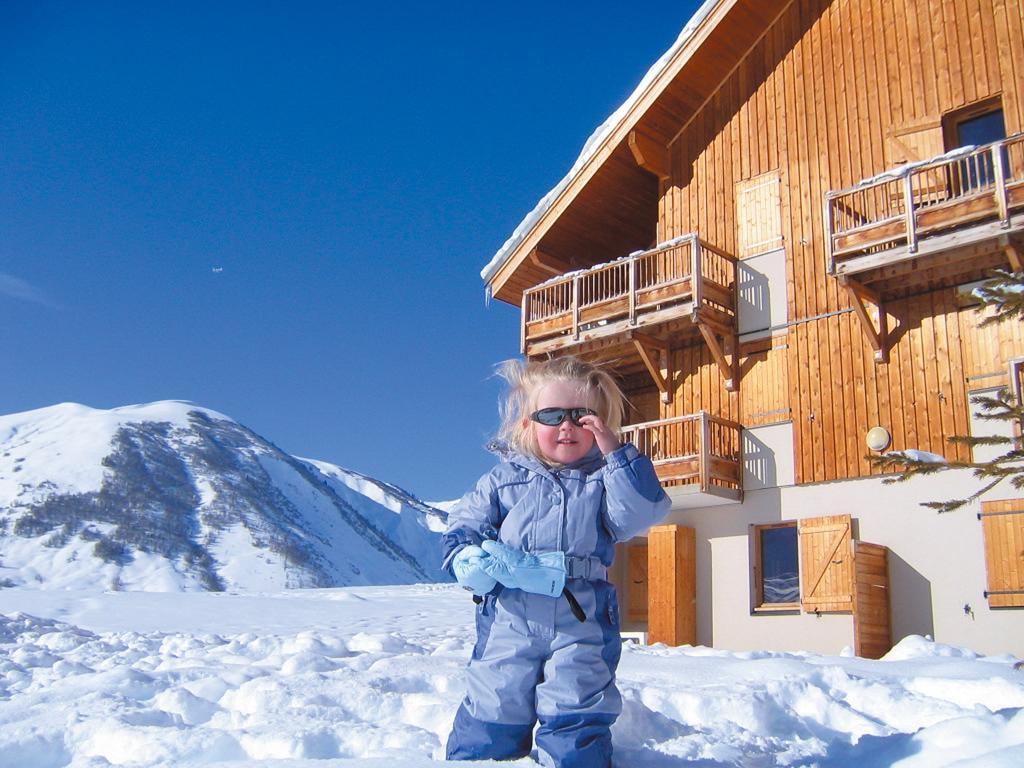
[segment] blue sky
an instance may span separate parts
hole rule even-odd
[[[74,401],[101,408],[166,399],[186,399],[231,415],[289,452],[363,471],[430,499],[459,497],[494,461],[482,447],[497,425],[495,363],[518,354],[518,310],[497,301],[485,307],[479,272],[534,204],[566,173],[589,134],[624,100],[694,12],[699,2],[597,3],[173,3],[8,2],[0,6],[0,345],[0,414]]]

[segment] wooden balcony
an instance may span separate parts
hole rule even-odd
[[[701,411],[690,415],[635,424],[623,427],[622,440],[631,442],[652,459],[657,473],[677,507],[693,507],[714,506],[741,502],[743,497],[742,427],[738,424]]]
[[[879,362],[887,362],[890,333],[885,301],[918,291],[952,286],[983,279],[996,266],[1021,271],[1024,248],[1024,132],[983,146],[956,150],[928,162],[909,165],[864,181],[849,189],[826,193],[825,224],[828,270],[846,290]]]
[[[929,162],[910,165],[862,182],[849,189],[827,193],[825,211],[829,272],[836,276],[849,276],[866,285],[880,282],[912,272],[934,282],[963,282],[980,269],[975,257],[986,251],[996,253],[995,263],[1009,263],[1016,270],[1021,270],[1019,243],[1012,238],[1024,230],[1024,132],[974,149],[953,152]]]
[[[636,347],[636,353],[657,381],[655,359],[659,350],[666,351],[669,337],[678,340],[689,334],[701,333],[710,345],[731,389],[735,377],[735,360],[729,361],[726,356],[730,348],[735,359],[736,313],[736,258],[701,240],[696,234],[689,234],[659,247],[583,270],[562,275],[526,291],[522,299],[521,348],[528,358],[564,352],[590,358],[614,358],[618,347]]]

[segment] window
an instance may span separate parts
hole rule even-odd
[[[963,119],[955,125],[957,146],[980,145],[1000,140],[1006,137],[1003,115],[1001,108],[975,116]]]
[[[837,515],[771,524],[751,526],[753,557],[754,611],[795,610],[817,613],[852,611],[855,567],[854,543],[852,533],[852,518],[848,515]]]
[[[947,151],[964,146],[984,144],[1006,138],[1005,126],[1001,98],[996,96],[943,115],[942,121],[945,149]]]
[[[800,604],[798,536],[796,521],[776,524],[751,526],[754,546],[754,572],[755,610],[798,609]]]
[[[1006,138],[1005,124],[1000,97],[993,97],[943,116],[943,130],[945,147],[947,151],[966,146],[979,146]],[[980,158],[965,157],[956,164],[952,180],[953,187],[961,193],[985,188],[993,184],[995,175],[990,156]],[[1003,162],[1005,168],[1008,160],[1004,147]]]

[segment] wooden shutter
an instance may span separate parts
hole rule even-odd
[[[839,515],[802,520],[798,522],[798,535],[800,554],[801,588],[801,605],[806,612],[836,612],[853,611],[854,560],[852,545],[852,521],[850,515]]]
[[[1010,382],[1011,390],[1018,404],[1024,403],[1024,359],[1012,360],[1010,366]],[[1024,445],[1022,438],[1024,435],[1024,423],[1018,420],[1013,422],[1013,433],[1015,441],[1014,447],[1020,450]]]
[[[661,642],[671,645],[696,644],[696,622],[695,601],[696,561],[695,530],[690,527],[675,525],[653,526],[648,533],[648,593],[649,597],[648,638],[649,643]]]
[[[782,247],[783,243],[781,205],[781,188],[779,171],[776,170],[745,181],[738,182],[736,186],[739,253],[740,258],[761,254]]]
[[[1024,607],[1024,499],[982,502],[982,511],[979,516],[982,521],[987,575],[986,597],[990,607]]]
[[[903,163],[929,160],[945,152],[945,146],[942,123],[939,119],[898,127],[887,133],[886,147],[887,163],[890,167]]]
[[[648,621],[648,548],[646,540],[631,542],[626,545],[627,556],[625,577],[628,581],[628,598],[627,617],[628,621],[644,622]]]
[[[854,595],[854,626],[855,654],[860,657],[879,659],[892,648],[888,568],[888,551],[886,547],[855,540],[854,547],[856,580]]]

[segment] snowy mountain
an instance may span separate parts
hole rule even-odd
[[[399,488],[327,463],[297,459],[225,415],[176,400],[103,411],[71,403],[0,417],[0,587],[81,588],[164,591],[261,591],[285,588],[412,583],[449,580],[437,567],[445,516]]]

